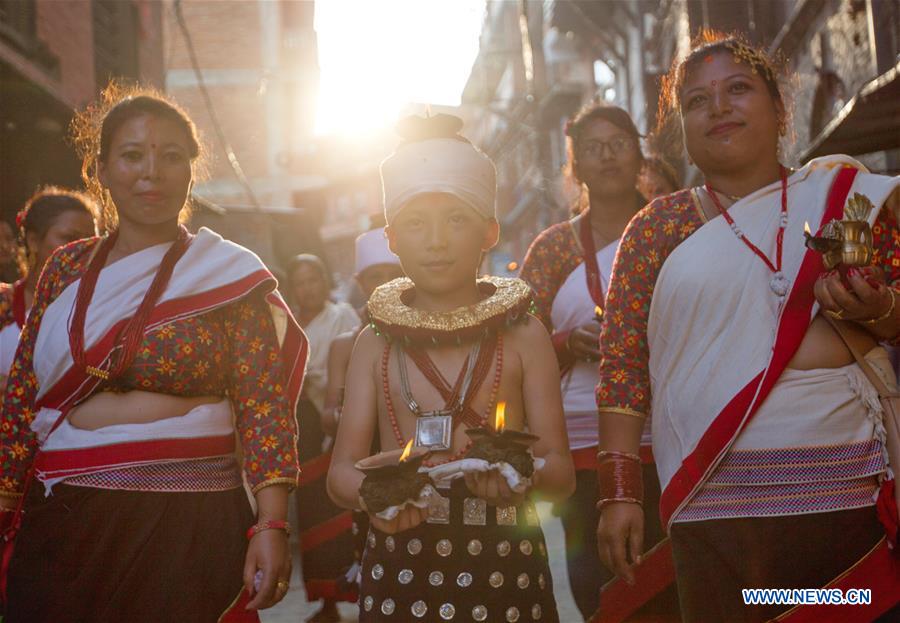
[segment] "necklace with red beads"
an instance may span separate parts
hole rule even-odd
[[[403,447],[407,441],[404,437],[398,422],[390,390],[389,364],[391,349],[391,342],[387,340],[383,353],[381,365],[382,386],[388,418],[398,447]],[[497,332],[495,350],[495,372],[487,407],[480,419],[479,425],[484,426],[494,409],[502,375],[503,361],[503,341],[501,332]],[[438,371],[436,375],[429,374],[414,358],[414,362],[429,382],[443,395],[449,390],[456,394],[459,387],[450,388]],[[471,446],[471,439],[464,446],[445,461],[423,462],[426,466],[431,467],[444,462],[450,462],[463,458]],[[476,375],[473,388],[477,388],[489,371],[489,366],[477,366],[475,371]],[[467,423],[471,422],[471,407],[467,404],[462,404],[459,415],[466,416]],[[455,425],[464,420],[461,416]],[[401,351],[400,356],[405,356]]]
[[[705,188],[713,203],[726,221],[735,235],[755,254],[763,261],[773,274],[769,282],[770,288],[781,300],[785,297],[790,288],[790,283],[783,273],[782,268],[783,241],[788,219],[787,208],[787,173],[784,167],[780,165],[781,189],[781,212],[778,232],[776,236],[776,256],[774,262],[758,247],[749,240],[730,215],[724,208],[718,198],[717,193],[707,182]]]
[[[78,286],[69,329],[69,342],[74,366],[85,374],[106,381],[112,381],[121,375],[130,365],[137,353],[151,314],[166,288],[178,261],[188,249],[193,237],[184,226],[179,225],[177,236],[164,256],[150,285],[135,313],[128,321],[116,340],[112,353],[118,353],[118,357],[111,357],[105,368],[100,361],[93,365],[89,362],[85,344],[85,329],[86,315],[100,274],[117,239],[119,230],[115,230],[101,242]]]

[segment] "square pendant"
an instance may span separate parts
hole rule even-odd
[[[516,506],[510,506],[506,507],[496,507],[496,525],[501,526],[513,526],[517,525],[517,510]]]
[[[425,413],[416,419],[415,446],[427,448],[438,451],[449,450],[451,446],[452,428],[452,417],[444,411],[435,411]]]
[[[486,501],[482,499],[474,497],[468,497],[464,499],[463,514],[463,521],[464,525],[471,525],[486,526]]]
[[[429,501],[427,523],[432,524],[450,524],[450,499],[438,493],[431,497]]]

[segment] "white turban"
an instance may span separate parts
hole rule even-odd
[[[391,252],[383,229],[376,229],[362,234],[355,240],[355,273],[358,275],[371,266],[383,264],[392,264],[399,265],[399,258]]]
[[[496,170],[489,157],[468,142],[451,138],[434,138],[426,140],[404,143],[381,164],[385,216],[389,224],[398,212],[412,199],[419,195],[429,193],[447,193],[457,197],[486,218],[495,218]]]

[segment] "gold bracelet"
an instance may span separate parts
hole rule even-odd
[[[873,325],[883,321],[891,317],[895,309],[896,303],[896,294],[893,288],[887,287],[891,297],[891,303],[888,310],[883,314],[879,317],[861,321],[866,324]]]

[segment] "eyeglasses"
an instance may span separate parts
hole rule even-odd
[[[629,136],[617,137],[609,141],[605,141],[593,140],[585,144],[580,151],[583,156],[594,158],[601,158],[605,150],[608,148],[612,156],[617,156],[634,148],[636,142],[634,138]]]

